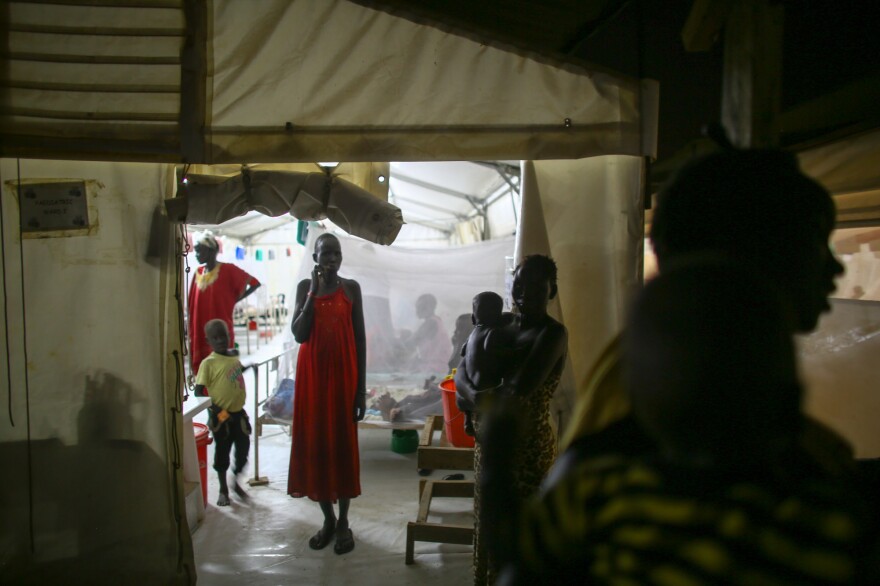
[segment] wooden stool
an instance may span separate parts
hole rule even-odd
[[[432,497],[459,497],[474,498],[474,480],[432,480],[422,479],[419,485],[419,509],[416,521],[407,523],[405,564],[414,564],[414,541],[421,541],[469,545],[473,543],[474,525],[462,525],[427,522]],[[445,435],[443,416],[429,416],[422,431],[417,456],[418,468],[430,469],[474,470],[474,448],[459,448],[449,445]],[[439,446],[432,445],[434,432],[441,431]]]

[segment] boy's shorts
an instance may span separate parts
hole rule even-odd
[[[247,413],[244,409],[237,412],[230,412],[213,404],[208,409],[208,426],[216,441],[222,439],[229,435],[232,431],[232,426],[237,425],[241,425],[241,431],[246,435],[251,435],[252,429]]]

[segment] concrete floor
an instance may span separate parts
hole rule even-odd
[[[307,499],[292,499],[286,495],[290,439],[280,426],[266,426],[259,445],[259,475],[268,477],[269,485],[248,487],[251,499],[246,503],[234,498],[231,507],[216,507],[218,488],[216,473],[209,469],[208,503],[205,517],[193,536],[199,586],[255,586],[285,584],[312,585],[356,583],[360,586],[372,584],[417,585],[471,583],[472,548],[468,546],[415,542],[415,564],[408,566],[404,563],[406,523],[415,520],[418,509],[418,476],[415,453],[399,454],[391,451],[391,431],[386,429],[361,429],[360,439],[362,495],[351,502],[350,521],[356,544],[354,551],[341,556],[333,552],[332,545],[321,551],[310,550],[307,541],[321,526],[322,518],[318,505]],[[472,499],[441,499],[433,500],[431,521],[463,524],[472,522]],[[254,478],[254,448],[252,442],[248,478]],[[454,471],[432,471],[431,478],[439,478]],[[212,445],[207,447],[209,467],[214,458]]]

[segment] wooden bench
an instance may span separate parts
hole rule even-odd
[[[473,543],[474,528],[472,523],[468,525],[437,523],[428,522],[431,502],[434,497],[453,497],[474,498],[474,480],[434,480],[422,479],[419,484],[419,508],[416,521],[407,523],[405,564],[409,565],[414,563],[414,541],[420,541],[468,545]],[[474,470],[474,448],[460,448],[451,446],[446,439],[443,416],[428,416],[423,427],[417,454],[418,469],[431,469]],[[433,445],[434,431],[441,431],[439,444]]]

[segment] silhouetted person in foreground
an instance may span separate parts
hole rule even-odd
[[[778,150],[753,150],[725,149],[697,159],[683,167],[658,194],[650,235],[661,275],[677,263],[695,255],[726,260],[758,275],[777,289],[781,299],[793,316],[791,332],[808,332],[815,328],[821,313],[829,310],[828,295],[835,290],[834,281],[844,270],[828,246],[835,219],[834,203],[826,190],[802,173],[793,154]],[[573,417],[562,443],[567,448],[551,473],[551,478],[562,473],[572,462],[612,452],[637,453],[651,443],[631,416],[629,401],[622,384],[619,339],[614,340],[595,364],[585,387],[580,390]],[[830,474],[849,474],[855,469],[851,446],[831,430],[809,418],[799,438],[805,447]],[[748,303],[752,296],[746,295],[741,303]]]
[[[516,437],[518,414],[509,412],[489,421],[485,465],[492,482],[484,482],[486,526],[493,529],[492,542],[505,563],[500,584],[773,584],[878,584],[876,517],[849,479],[827,475],[798,441],[804,421],[791,330],[794,316],[775,288],[752,273],[728,262],[700,262],[667,271],[646,286],[634,305],[624,334],[622,363],[625,384],[635,418],[655,447],[636,456],[615,454],[583,460],[521,510],[504,489],[510,437]]]

